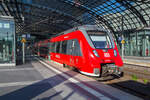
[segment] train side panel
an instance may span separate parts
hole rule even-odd
[[[122,66],[123,64],[123,63],[120,56],[116,45],[114,41],[115,46],[108,49],[100,49],[92,48],[88,41],[86,36],[85,35],[82,31],[76,31],[74,32],[73,32],[56,37],[51,39],[52,44],[53,43],[56,43],[55,48],[57,48],[57,44],[58,42],[63,45],[64,41],[67,41],[67,46],[66,48],[64,44],[62,47],[58,46],[59,47],[62,49],[59,51],[52,52],[50,53],[51,57],[51,60],[74,67],[75,67],[79,70],[84,74],[90,75],[93,76],[99,76],[101,71],[104,71],[101,69],[105,66],[102,65],[111,65],[113,64],[117,66],[117,68]],[[64,47],[66,51],[62,53],[62,51],[61,50],[64,49]],[[98,52],[96,53],[100,56],[96,56],[94,52]],[[109,66],[113,68],[115,66]],[[115,54],[116,52],[116,56]]]
[[[69,33],[55,38],[51,40],[51,42],[62,41],[67,41],[67,45],[66,50],[67,48],[66,53],[68,54],[54,53],[53,52],[49,55],[51,55],[51,59],[55,61],[57,60],[58,62],[63,64],[63,63],[68,65],[71,66],[75,67],[75,66],[79,68],[82,66],[83,66],[83,57],[81,48],[80,44],[82,44],[81,40],[77,37],[81,37],[83,38],[81,35],[83,34],[79,31],[77,31],[75,32]],[[64,49],[64,47],[61,48]],[[78,49],[77,47],[78,44]],[[76,35],[77,34],[79,35]]]
[[[55,38],[51,40],[53,41],[51,42],[55,41],[59,41],[66,40],[70,41],[73,40],[78,41],[75,45],[74,47],[68,47],[67,46],[67,50],[71,50],[73,51],[68,54],[70,55],[66,54],[68,55],[65,54],[51,53],[51,59],[60,63],[70,65],[68,66],[72,66],[78,68],[80,71],[88,73],[93,73],[93,67],[95,67],[95,65],[91,63],[96,62],[92,60],[91,61],[90,56],[94,54],[90,53],[92,52],[92,49],[88,43],[86,39],[82,33],[81,31],[77,31],[75,32],[69,33]],[[81,52],[81,54],[75,55],[74,54],[75,50],[77,54],[78,53]],[[81,48],[75,48],[77,44],[78,43],[80,43],[77,45]],[[73,42],[71,43],[72,45],[69,46],[72,46],[73,45]],[[98,66],[97,66],[98,68],[100,67]],[[81,51],[78,50],[80,49]],[[79,35],[76,35],[77,34]]]

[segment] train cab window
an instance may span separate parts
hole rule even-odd
[[[88,32],[88,34],[90,37],[96,49],[101,49],[112,48],[112,43],[110,37],[104,32]]]

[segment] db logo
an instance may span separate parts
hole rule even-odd
[[[104,57],[110,57],[110,54],[108,53],[104,53]]]

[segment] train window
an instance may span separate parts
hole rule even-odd
[[[62,41],[58,42],[60,43],[59,53],[62,53]]]
[[[53,42],[51,44],[50,50],[51,48],[51,52],[55,52],[55,44],[57,43]]]
[[[41,47],[39,48],[40,54],[48,54],[48,48],[46,47]]]
[[[95,48],[99,49],[112,48],[112,43],[110,37],[104,32],[88,32],[88,34],[90,37],[95,47]]]
[[[51,41],[48,45],[48,48],[49,52],[52,52],[51,46],[52,48],[52,44]]]
[[[67,48],[67,41],[62,41],[62,48],[61,53],[66,54]]]
[[[100,35],[102,36],[90,36],[93,42],[93,43],[97,49],[111,48],[111,43],[109,38],[108,37],[108,36],[103,35],[105,36]]]
[[[49,48],[47,46],[45,49],[45,53],[48,54],[49,54]]]
[[[60,42],[56,42],[56,53],[59,53],[60,49]]]

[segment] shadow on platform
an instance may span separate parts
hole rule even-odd
[[[123,91],[130,94],[138,97],[143,99],[144,100],[150,100],[150,83],[149,83],[146,85],[135,81],[129,80],[130,81],[126,81],[110,84],[108,84],[108,85]],[[80,94],[85,93],[90,97],[92,97],[94,96],[90,94],[83,89],[78,89],[81,87],[79,87],[81,83],[74,83],[76,84],[72,83],[66,83],[66,85],[73,89],[74,88],[76,88],[76,91],[80,92]],[[120,100],[121,98],[125,98],[123,97],[119,98],[118,96],[116,99],[116,97],[109,94],[104,91],[105,90],[97,89],[96,87],[90,86],[87,85],[87,86],[92,88],[93,89],[94,89],[104,95],[112,99],[113,100]],[[92,81],[89,81],[84,84],[93,84],[96,82]],[[97,98],[93,98],[92,100],[97,100]],[[131,100],[130,97],[129,99]],[[140,96],[139,94],[140,92]],[[120,87],[121,86],[123,87]]]
[[[64,91],[55,91],[53,88],[65,81],[69,79],[64,78],[61,74],[58,74],[54,76],[38,82],[22,88],[9,93],[4,95],[0,96],[0,100],[13,100],[11,99],[16,100],[30,100],[38,96],[39,96],[39,97],[38,98],[37,100],[49,100],[57,96],[58,96],[59,99],[54,99],[56,100],[60,100],[61,96],[59,95]],[[49,92],[48,95],[45,96],[44,93],[45,92],[47,91],[54,91],[52,92],[53,93]],[[65,99],[68,100],[66,99],[70,97],[72,93],[68,95]],[[66,74],[70,72],[71,71],[68,71],[66,72],[63,73]],[[43,97],[40,97],[42,95],[44,95],[44,99]],[[74,77],[73,75],[72,77]]]
[[[138,96],[144,99],[145,100],[150,100],[150,83],[145,84],[132,80],[127,80],[129,81],[125,81],[109,84],[107,84],[113,87],[117,88],[125,92],[129,93],[133,95]]]

